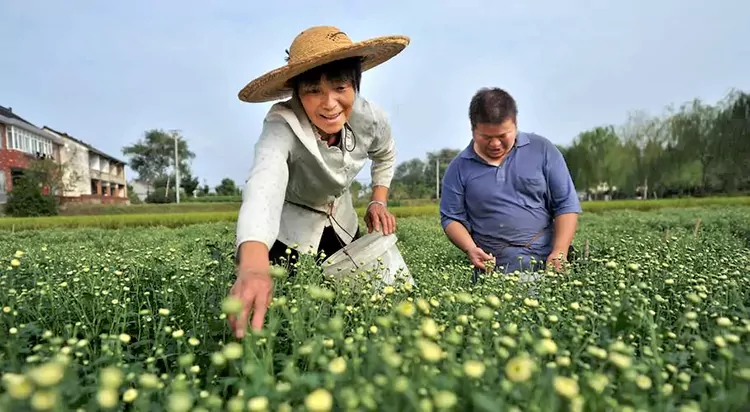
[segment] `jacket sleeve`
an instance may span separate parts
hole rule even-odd
[[[396,160],[396,148],[394,139],[392,138],[390,121],[385,115],[381,114],[375,133],[375,137],[372,146],[368,152],[369,157],[372,161],[371,171],[372,183],[373,186],[383,186],[389,188],[394,175]]]
[[[260,137],[255,146],[254,161],[244,185],[242,196],[242,202],[239,212],[236,230],[236,252],[242,243],[249,241],[257,241],[263,243],[270,249],[278,236],[281,212],[284,201],[289,175],[288,160],[291,152],[293,132],[283,120],[265,120]]]

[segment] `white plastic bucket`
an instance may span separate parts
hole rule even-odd
[[[393,284],[398,277],[413,285],[414,283],[407,266],[396,244],[398,239],[395,234],[385,235],[380,232],[373,231],[356,240],[332,255],[323,263],[323,270],[325,274],[338,277],[345,276],[350,276],[362,273],[367,273],[373,278],[377,278],[387,285]]]

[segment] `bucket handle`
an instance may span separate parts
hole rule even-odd
[[[357,270],[359,270],[359,266],[354,259],[349,253],[347,249],[347,245],[344,244],[340,237],[337,235],[335,235],[342,247],[342,251],[350,260]],[[329,212],[328,217],[329,221],[332,225],[335,222],[337,226],[338,226],[346,233],[351,237],[353,242],[355,237],[348,233],[348,232]],[[332,209],[332,204],[331,207]]]
[[[354,242],[354,236],[347,231],[333,216],[333,202],[329,203],[328,212],[323,212],[321,211],[302,204],[286,201],[289,203],[307,210],[317,213],[326,215],[332,227],[334,223],[350,237]],[[359,266],[354,259],[349,253],[346,246],[341,238],[334,232],[335,235],[342,248],[342,252],[348,257],[357,270],[359,270]]]

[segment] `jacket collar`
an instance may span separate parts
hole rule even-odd
[[[291,98],[285,101],[274,104],[266,115],[265,120],[272,120],[279,117],[283,119],[291,128],[297,137],[307,148],[313,152],[318,150],[317,144],[318,144],[313,128],[313,126],[300,102],[297,99]],[[372,107],[366,99],[357,94],[355,98],[349,120],[347,124],[353,133],[352,139],[356,139],[360,136],[372,135],[377,127],[375,112]],[[341,136],[346,140],[348,136]]]

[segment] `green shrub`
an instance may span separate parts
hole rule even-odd
[[[8,216],[19,217],[53,216],[58,214],[58,203],[54,195],[43,193],[41,182],[31,173],[26,173],[14,184],[13,188],[10,192],[5,207],[5,212]]]

